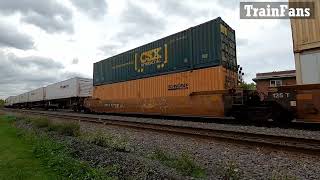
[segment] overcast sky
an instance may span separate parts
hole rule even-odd
[[[238,63],[244,68],[246,81],[250,82],[257,72],[274,71],[294,69],[294,63],[291,32],[289,20],[239,20],[239,0],[0,0],[0,99],[27,91],[75,76],[92,77],[93,63],[100,60],[188,28],[220,16],[226,22],[236,31]]]

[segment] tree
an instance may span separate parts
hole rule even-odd
[[[240,88],[243,88],[245,90],[256,90],[256,84],[254,83],[248,83],[244,82],[240,84]]]
[[[1,99],[0,100],[0,107],[3,107],[5,103],[5,101]]]

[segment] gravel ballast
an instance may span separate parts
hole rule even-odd
[[[222,179],[227,175],[234,174],[241,179],[320,179],[320,157],[315,155],[302,153],[284,151],[255,146],[249,146],[213,140],[193,138],[171,134],[167,134],[151,131],[145,131],[115,126],[90,123],[86,122],[80,122],[82,132],[102,132],[115,136],[124,137],[129,140],[129,145],[134,149],[133,153],[139,156],[144,157],[150,154],[156,150],[161,149],[171,154],[179,154],[185,151],[190,153],[196,162],[206,169],[208,179]],[[209,128],[233,130],[236,129],[240,131],[287,135],[288,136],[312,138],[319,139],[320,132],[316,131],[310,131],[286,129],[243,126],[189,122],[178,122],[167,119],[165,123],[175,123],[176,126],[182,123],[184,125],[197,127],[202,126]],[[143,118],[144,121],[154,121],[147,118]],[[61,120],[54,119],[58,121],[66,121]]]
[[[243,179],[270,179],[285,176],[293,177],[299,179],[320,179],[320,174],[318,173],[320,169],[320,157],[318,156],[297,153],[284,151],[277,151],[268,148],[256,147],[234,144],[212,140],[208,140],[186,137],[170,134],[165,134],[156,132],[133,130],[133,129],[110,126],[105,126],[97,124],[86,123],[82,122],[81,125],[85,131],[101,131],[118,136],[124,136],[130,138],[130,144],[134,146],[135,151],[141,155],[148,154],[158,148],[164,149],[165,151],[176,154],[186,151],[193,155],[194,159],[200,164],[205,167],[208,173],[208,179],[218,179],[225,174],[226,169],[231,168],[239,172],[239,173]],[[236,165],[233,168],[231,164]]]

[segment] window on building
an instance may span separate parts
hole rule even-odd
[[[270,87],[275,87],[282,86],[282,80],[270,80]]]

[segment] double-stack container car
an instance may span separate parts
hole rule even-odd
[[[208,116],[220,117],[225,116],[226,110],[230,104],[224,97],[224,93],[228,90],[236,87],[238,82],[237,74],[236,42],[235,35],[235,31],[226,24],[220,17],[213,20],[147,44],[101,61],[94,64],[94,82],[93,97],[85,102],[86,107],[95,112],[128,113],[133,113],[165,115]]]

